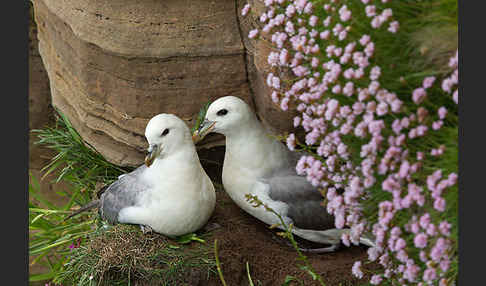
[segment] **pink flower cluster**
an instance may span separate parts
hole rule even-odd
[[[452,98],[455,103],[458,104],[458,91],[457,87],[458,81],[458,53],[457,50],[455,56],[450,59],[449,63],[449,67],[454,69],[454,70],[449,77],[445,78],[442,82],[442,89],[446,92],[450,94],[452,93]]]
[[[371,276],[370,284],[379,285],[385,279],[393,278],[402,283],[421,283],[441,280],[447,272],[451,262],[450,253],[454,242],[450,238],[451,224],[446,221],[437,222],[436,217],[448,209],[444,196],[450,188],[457,184],[457,175],[453,172],[444,177],[440,169],[428,175],[425,182],[416,179],[427,172],[423,167],[425,161],[439,157],[446,151],[444,144],[429,149],[413,151],[408,147],[418,139],[441,130],[447,117],[454,112],[442,106],[437,110],[431,110],[428,104],[428,93],[437,81],[435,77],[425,77],[421,85],[413,91],[409,99],[417,107],[415,112],[404,111],[404,102],[397,95],[381,86],[380,77],[385,71],[382,67],[372,64],[376,45],[368,33],[352,39],[348,33],[351,29],[353,14],[364,13],[370,20],[371,29],[383,29],[385,33],[397,33],[400,24],[393,19],[393,12],[390,8],[378,9],[373,0],[361,0],[363,10],[350,9],[343,1],[330,0],[320,7],[309,0],[264,0],[265,10],[258,18],[264,27],[250,31],[249,38],[254,38],[259,34],[264,40],[270,38],[276,49],[268,54],[267,62],[274,70],[268,74],[266,84],[272,90],[271,99],[283,110],[288,110],[290,101],[294,103],[299,113],[293,121],[295,127],[302,127],[306,133],[304,145],[316,147],[315,156],[307,155],[302,156],[296,166],[297,173],[306,177],[311,184],[326,191],[327,211],[335,217],[336,228],[350,227],[351,231],[341,237],[344,245],[359,244],[360,238],[365,232],[372,232],[377,246],[368,249],[368,260],[380,262],[385,272]],[[392,199],[379,202],[377,222],[372,224],[363,214],[363,204],[377,189],[389,193]],[[455,70],[442,81],[442,90],[452,95],[452,99],[457,103],[458,64],[457,54],[450,60],[450,67]],[[294,134],[289,134],[286,142],[289,149],[294,150],[300,144]],[[405,225],[397,225],[396,217],[407,213],[412,219]],[[359,260],[353,266],[352,273],[358,277],[363,277],[362,266]],[[281,79],[282,71],[290,71],[295,78],[290,81]],[[353,145],[349,145],[349,136],[363,142],[358,149]],[[420,257],[410,256],[412,247],[421,250]],[[323,19],[313,14],[317,8],[325,13]],[[421,212],[420,218],[411,215],[416,208]],[[357,154],[358,160],[351,160],[352,156]]]

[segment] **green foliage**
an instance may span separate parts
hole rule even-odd
[[[225,286],[227,285],[222,272],[221,265],[219,260],[217,243],[217,239],[215,239],[214,242],[214,254],[217,271],[221,282],[223,286]]]
[[[106,161],[97,151],[84,141],[69,121],[61,112],[57,111],[55,126],[42,129],[31,130],[38,136],[39,140],[35,143],[54,150],[57,154],[42,170],[44,178],[53,172],[58,174],[54,182],[67,182],[72,189],[56,192],[60,195],[68,197],[69,201],[65,205],[57,206],[49,201],[39,192],[40,188],[39,182],[34,176],[30,175],[29,194],[29,255],[34,258],[31,264],[39,263],[49,267],[48,273],[30,275],[29,281],[39,281],[51,279],[64,271],[64,263],[69,260],[66,255],[70,253],[70,247],[85,241],[86,236],[96,229],[95,223],[96,219],[91,213],[85,213],[64,222],[65,217],[70,214],[72,208],[82,206],[91,201],[97,182],[110,183],[119,175],[125,172],[130,168],[121,168]]]
[[[123,168],[115,165],[109,162],[87,142],[85,142],[64,114],[57,110],[55,126],[42,129],[36,129],[31,131],[37,135],[39,139],[35,144],[42,145],[55,151],[57,154],[48,165],[43,168],[44,173],[44,177],[59,169],[60,171],[56,182],[63,180],[71,183],[75,186],[89,190],[94,190],[97,182],[101,182],[107,184],[113,182],[121,174],[134,169],[129,167]]]
[[[64,191],[63,193],[71,198],[69,202],[62,206],[57,206],[53,204],[46,199],[39,193],[40,187],[36,177],[30,176],[31,182],[29,185],[29,195],[37,202],[29,201],[29,254],[33,259],[31,264],[38,264],[46,266],[48,268],[47,272],[38,274],[30,274],[29,279],[32,282],[37,281],[50,280],[63,271],[65,263],[68,259],[66,255],[70,253],[70,248],[79,243],[93,230],[94,219],[80,220],[78,217],[64,223],[65,216],[71,213],[69,210],[75,203],[77,199],[83,196],[78,188],[71,192]],[[42,208],[39,204],[46,205],[48,209]]]
[[[208,101],[200,110],[197,116],[196,121],[192,128],[191,129],[191,133],[194,133],[200,126],[203,122],[208,109],[210,104],[211,104],[211,101]]]

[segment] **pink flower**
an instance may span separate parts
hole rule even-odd
[[[416,128],[417,134],[417,136],[424,136],[426,132],[428,129],[428,127],[424,125],[421,125]]]
[[[382,116],[388,113],[388,105],[384,102],[380,102],[377,107],[376,112],[378,116]]]
[[[404,239],[400,238],[398,239],[397,240],[395,244],[395,250],[397,251],[401,250],[406,247],[406,243]]]
[[[381,73],[381,70],[379,66],[376,66],[372,68],[370,72],[370,79],[372,80],[376,80],[380,77]]]
[[[321,32],[319,35],[321,39],[326,40],[328,39],[330,35],[330,31],[328,30],[324,30],[326,31]]]
[[[250,9],[250,5],[248,4],[246,4],[243,8],[241,12],[241,15],[244,16],[247,14]]]
[[[312,11],[312,3],[308,2],[310,3],[305,4],[307,5],[305,6],[303,11],[305,12],[303,13],[310,14]]]
[[[417,265],[413,264],[407,264],[406,270],[404,271],[403,275],[405,279],[406,279],[410,282],[414,282],[420,270],[420,269]]]
[[[442,271],[445,272],[449,269],[450,265],[450,261],[449,259],[445,259],[441,261],[439,265]]]
[[[453,85],[454,85],[453,81],[449,78],[447,78],[443,80],[442,85],[442,89],[447,92],[450,93]]]
[[[399,26],[399,22],[398,21],[394,21],[389,24],[389,26],[388,31],[392,33],[396,33],[398,30]]]
[[[300,125],[301,119],[300,117],[296,116],[295,118],[294,116],[293,123],[294,127],[298,127]]]
[[[387,8],[383,10],[382,15],[385,19],[387,19],[393,15],[392,10],[393,9]]]
[[[260,19],[259,17],[260,22],[264,23],[265,22],[268,20],[268,17],[266,13],[263,13],[260,17]]]
[[[453,96],[453,100],[457,105],[458,103],[458,92],[457,88],[454,92],[452,98]]]
[[[420,251],[419,256],[419,257],[422,262],[426,262],[428,260],[427,255],[425,251]]]
[[[281,109],[285,111],[288,110],[288,105],[289,99],[290,98],[286,97],[284,98],[283,98],[280,105]]]
[[[397,260],[398,260],[403,263],[406,263],[409,258],[407,253],[403,250],[398,250],[397,254],[396,255]]]
[[[380,16],[377,16],[373,17],[373,18],[371,22],[371,26],[376,29],[380,27],[383,23],[384,22],[384,18]]]
[[[270,52],[268,56],[267,61],[271,66],[276,66],[279,60],[280,54],[276,52]]]
[[[342,93],[343,91],[343,94],[349,97],[353,95],[354,91],[354,86],[353,82],[347,82],[343,88]]]
[[[386,267],[387,267],[390,261],[390,257],[389,257],[388,253],[386,253],[381,256],[380,255],[379,262],[380,264]]]
[[[450,232],[451,224],[446,221],[442,221],[439,225],[439,230],[441,233],[441,234],[445,236],[449,236],[450,234]]]
[[[430,88],[433,84],[436,78],[433,76],[428,77],[424,78],[423,83],[423,88],[426,89]]]
[[[436,272],[434,268],[429,268],[425,270],[423,276],[423,280],[428,282],[433,280],[436,279]]]
[[[376,15],[376,7],[373,5],[367,5],[365,9],[366,14],[368,17],[372,17]]]
[[[427,94],[424,88],[418,88],[413,91],[412,99],[416,104],[420,104],[425,98]]]
[[[446,117],[447,113],[447,109],[443,106],[438,109],[438,114],[440,119],[444,119]]]
[[[276,91],[273,91],[271,95],[272,100],[274,103],[278,103],[279,99],[278,95]]]
[[[275,0],[264,0],[265,7],[266,5],[267,7],[272,5],[274,1]]]
[[[254,38],[256,37],[258,33],[258,29],[254,29],[254,30],[249,31],[248,37],[250,38]]]
[[[444,211],[446,206],[446,202],[444,198],[440,197],[439,197],[435,199],[434,204],[434,208],[439,211],[442,212]]]
[[[372,56],[374,52],[375,46],[373,42],[369,42],[366,46],[364,50],[365,54],[369,57],[371,57]]]
[[[351,17],[351,11],[347,9],[347,6],[345,5],[343,5],[339,10],[340,17],[341,21],[345,22],[349,20]]]
[[[373,275],[370,280],[370,283],[374,285],[378,285],[382,282],[382,278],[381,275]]]
[[[369,247],[367,251],[369,260],[372,261],[374,261],[379,257],[380,251],[377,247]]]
[[[339,214],[335,216],[335,224],[336,228],[341,229],[344,227],[345,220],[344,215],[340,214]],[[340,196],[338,196],[338,198],[343,198]]]
[[[349,235],[348,233],[343,233],[341,237],[341,240],[345,246],[349,247],[350,246],[350,242]]]
[[[295,143],[295,135],[292,133],[287,137],[286,141],[287,145],[289,149],[289,150],[294,151],[295,149],[296,144]]]
[[[361,279],[363,277],[363,273],[361,269],[361,261],[356,261],[353,265],[352,270],[352,274],[357,277]]]
[[[291,17],[295,14],[296,10],[294,5],[293,4],[289,4],[287,7],[285,12],[286,16],[290,18]]]
[[[416,235],[414,239],[414,245],[419,248],[423,248],[426,247],[427,243],[427,237],[424,233],[420,233]]]
[[[432,129],[435,130],[439,130],[443,125],[443,121],[441,120],[437,121],[436,121],[432,123]]]
[[[422,215],[419,220],[420,226],[424,229],[426,229],[430,223],[430,214],[426,213],[427,214]]]
[[[432,224],[429,224],[426,230],[427,235],[431,236],[435,236],[437,234],[435,225],[431,223]]]
[[[309,24],[312,28],[313,27],[317,24],[318,18],[317,16],[313,15],[309,18]]]
[[[446,251],[448,250],[449,246],[449,242],[445,239],[441,237],[441,238],[438,239],[435,244],[432,248],[430,252],[430,257],[431,257],[433,261],[438,262],[446,255]]]
[[[362,36],[359,41],[362,46],[366,46],[370,41],[370,36],[365,34],[365,35]]]

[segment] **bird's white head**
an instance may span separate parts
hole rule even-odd
[[[211,103],[207,111],[204,121],[196,132],[198,133],[199,137],[203,138],[207,134],[211,132],[219,133],[227,136],[234,132],[240,132],[243,127],[250,123],[254,122],[256,118],[253,112],[248,105],[240,98],[233,96],[224,96]]]
[[[172,114],[160,114],[153,117],[148,123],[145,130],[145,136],[149,144],[148,153],[145,159],[145,164],[149,166],[157,159],[174,153],[183,148],[187,148],[187,146],[193,144],[190,131],[188,127],[183,120]]]

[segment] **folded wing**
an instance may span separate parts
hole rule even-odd
[[[143,192],[149,189],[149,185],[143,181],[140,175],[147,167],[144,164],[130,173],[120,176],[118,180],[112,183],[104,192],[101,196],[101,205],[99,210],[102,218],[115,225],[117,222],[119,212],[124,208],[136,205],[139,197]]]

